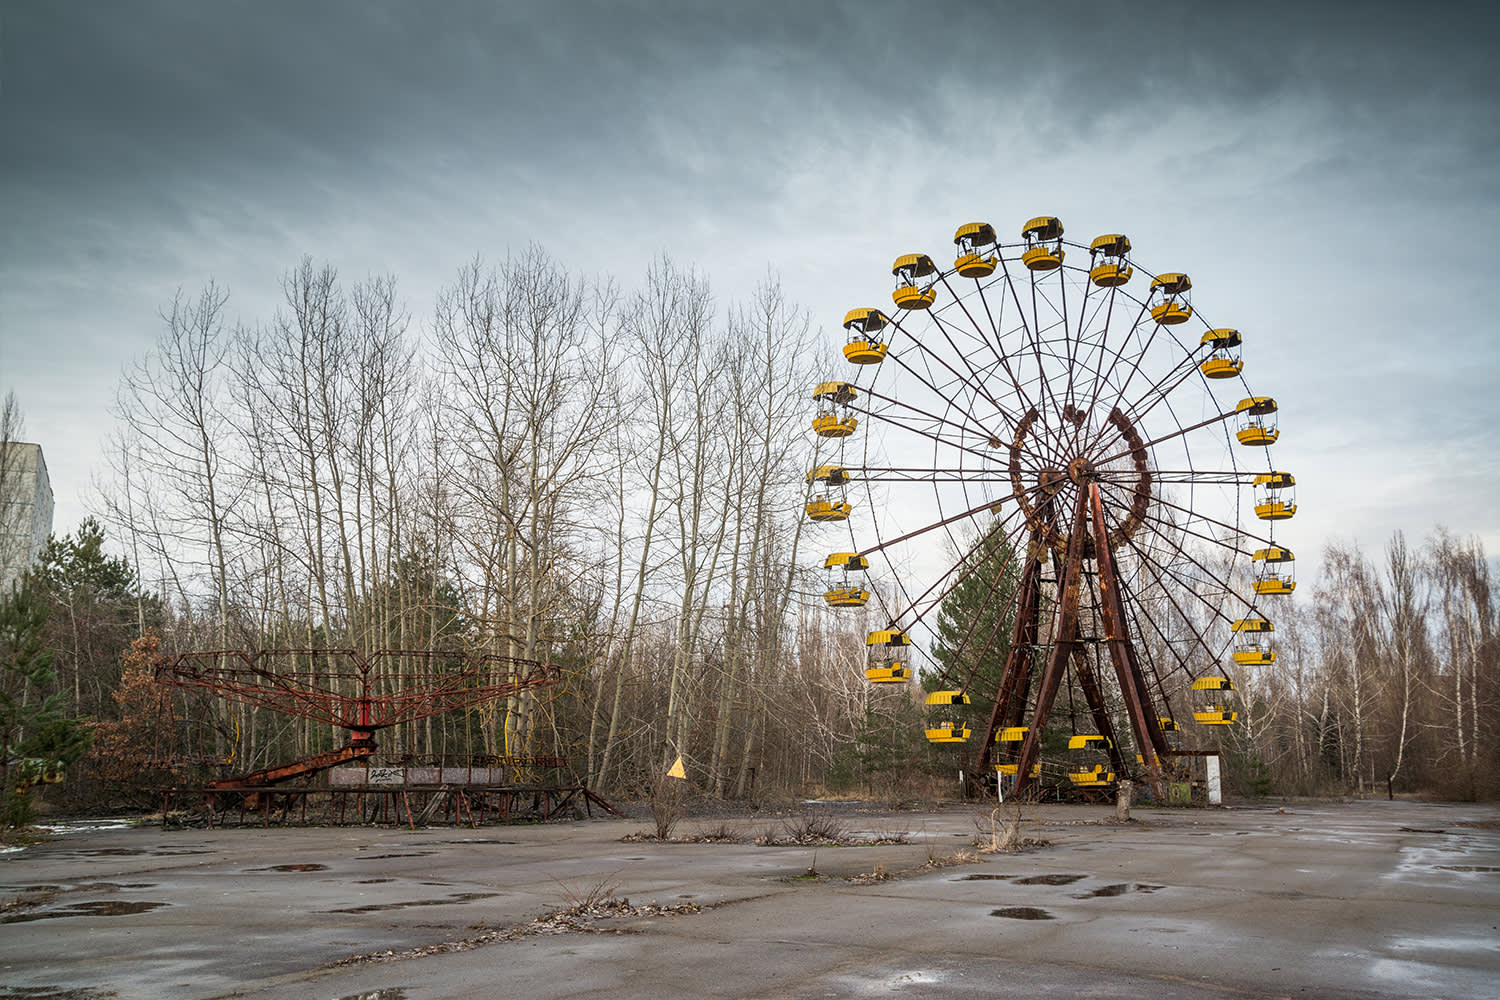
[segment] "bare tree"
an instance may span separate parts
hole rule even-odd
[[[619,413],[616,372],[619,361],[612,288],[573,280],[536,247],[492,270],[472,262],[439,297],[434,328],[448,383],[448,415],[458,462],[455,485],[461,492],[454,516],[465,565],[473,576],[474,619],[482,625],[484,642],[509,655],[536,660],[560,640],[558,613],[568,602],[570,563],[597,512],[610,479],[610,428]],[[530,744],[532,692],[508,699],[502,732],[490,731],[495,748],[511,754],[523,753]]]
[[[133,443],[134,467],[159,486],[157,544],[172,562],[206,573],[216,606],[216,639],[223,647],[229,645],[230,623],[229,563],[227,537],[235,510],[243,498],[228,465],[225,380],[231,337],[222,317],[229,293],[211,281],[194,299],[178,293],[163,318],[167,326],[153,351],[125,372],[114,407]],[[179,594],[188,605],[188,588],[178,575]]]

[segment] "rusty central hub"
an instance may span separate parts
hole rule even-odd
[[[1134,536],[1144,522],[1155,490],[1146,445],[1132,421],[1117,407],[1110,412],[1107,422],[1114,434],[1102,434],[1088,449],[1094,457],[1074,454],[1062,465],[1065,455],[1055,453],[1056,436],[1030,434],[1042,415],[1034,405],[1019,421],[1009,448],[1008,470],[1014,501],[1042,544],[1063,555],[1067,550],[1069,538],[1060,522],[1059,503],[1066,509],[1073,488],[1082,491],[1096,483],[1109,488],[1102,501],[1108,508],[1107,546],[1112,549]],[[1069,406],[1061,414],[1065,423],[1081,426],[1088,411]],[[1094,461],[1101,453],[1110,455],[1111,462],[1104,468]],[[1114,460],[1129,457],[1129,469]],[[1110,454],[1123,443],[1127,450]],[[1027,485],[1034,474],[1035,486]]]
[[[1038,484],[1046,494],[1056,494],[1067,482],[1068,474],[1061,469],[1050,467],[1042,470],[1038,477]]]

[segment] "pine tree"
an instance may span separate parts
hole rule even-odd
[[[998,691],[1014,628],[1014,594],[1018,583],[1020,566],[1005,536],[1003,524],[997,521],[975,540],[963,561],[965,578],[944,597],[935,623],[936,637],[932,655],[943,666],[944,678],[923,674],[923,686],[928,692],[942,686],[988,697]]]
[[[26,825],[35,817],[35,806],[29,795],[34,784],[60,781],[64,771],[86,751],[91,737],[81,723],[65,714],[69,704],[66,694],[52,691],[55,677],[51,666],[53,655],[44,638],[48,609],[27,575],[0,600],[0,829]]]

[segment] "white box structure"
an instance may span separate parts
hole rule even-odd
[[[54,499],[42,450],[38,444],[0,440],[0,592],[7,592],[11,586],[41,553],[52,530]]]

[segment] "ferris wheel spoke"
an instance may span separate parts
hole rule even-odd
[[[1232,536],[1246,538],[1267,545],[1275,545],[1271,539],[1253,534],[1236,525],[1230,524],[1169,500],[1159,495],[1156,500],[1166,507],[1189,514],[1196,520],[1202,521],[1227,530]],[[1198,535],[1205,540],[1210,541],[1244,555],[1245,551],[1237,545],[1206,535]]]
[[[961,296],[957,295],[948,281],[948,277],[945,273],[941,278],[943,285],[975,330],[978,337],[988,348],[1005,371],[1007,377],[1016,392],[1022,410],[1029,408],[1032,404],[1022,385],[1021,381],[1012,368],[1004,352],[1000,350],[998,342],[988,335],[971,312]],[[985,286],[976,282],[976,292],[981,302],[985,307],[986,316],[989,322],[988,328],[992,333],[998,329],[989,306],[988,298],[984,294]]]
[[[1234,620],[1217,605],[1211,604],[1203,593],[1203,582],[1210,582],[1219,586],[1224,597],[1237,601],[1249,609],[1254,610],[1254,604],[1237,591],[1228,581],[1211,570],[1182,546],[1161,531],[1157,521],[1147,521],[1146,528],[1173,549],[1178,557],[1193,565],[1203,576],[1196,584],[1185,580],[1160,560],[1150,560],[1148,565],[1158,565],[1180,586],[1184,587],[1217,616],[1227,622]]]
[[[1152,581],[1171,605],[1183,622],[1190,623],[1195,620],[1178,602],[1173,590],[1184,591],[1190,594],[1209,611],[1214,618],[1232,622],[1218,607],[1210,603],[1188,582],[1183,581],[1178,575],[1144,552],[1133,538],[1126,543],[1135,555],[1139,563],[1152,577]],[[1220,661],[1228,647],[1228,643],[1217,651],[1213,650],[1203,637],[1201,630],[1195,629],[1191,632],[1197,640],[1196,645],[1203,650],[1211,663]],[[1164,575],[1170,578],[1171,587]]]
[[[1180,427],[1176,430],[1147,442],[1140,446],[1133,446],[1128,450],[1111,454],[1094,461],[1098,466],[1128,456],[1142,447],[1149,449],[1161,444],[1184,436],[1196,430],[1222,422],[1235,416],[1238,411],[1231,410],[1185,427]],[[1101,440],[1101,444],[1113,444],[1114,440],[1125,435],[1118,431],[1113,437]]]
[[[953,298],[952,300],[968,320],[980,340],[994,356],[997,362],[1004,370],[1021,403],[1023,409],[1030,404],[1019,379],[1011,368],[1008,361],[995,342],[985,334],[961,297],[954,292],[945,273],[940,277],[944,287]],[[967,359],[967,355],[954,344],[949,326],[940,315],[934,314],[932,318],[934,323],[943,333],[950,347],[954,352]],[[985,303],[988,312],[988,304],[981,285],[978,290],[981,301]],[[999,409],[1003,409],[992,398],[991,402]],[[975,372],[976,377],[980,374]]]
[[[1051,385],[1045,374],[1046,368],[1043,363],[1040,345],[1040,333],[1026,322],[1026,314],[1017,292],[1015,282],[1009,270],[1009,262],[1002,255],[1000,265],[1004,275],[1004,285],[1009,292],[1018,317],[1034,356],[1038,378],[1040,395],[1053,397],[1049,400],[1038,398],[1036,405],[1045,405],[1056,411],[1056,401],[1051,391]],[[1035,309],[1031,318],[1035,323]]]
[[[965,384],[977,390],[1004,419],[1011,420],[1009,412],[994,399],[985,388],[982,380],[976,378],[971,367],[967,375],[961,373],[918,338],[904,329],[898,320],[892,319],[892,325],[903,334],[926,359],[936,363],[949,373],[960,384]],[[936,380],[926,378],[899,355],[891,354],[891,358],[914,378],[926,386],[928,390],[952,405],[957,404],[935,384]],[[940,324],[935,317],[931,317],[934,323]]]
[[[972,425],[957,422],[901,400],[876,392],[871,389],[865,389],[866,395],[873,399],[911,412],[923,417],[953,428],[964,434],[977,432],[986,441],[995,440],[997,436],[977,421]],[[881,412],[867,408],[861,412],[874,419],[891,419]],[[971,419],[969,414],[964,413],[965,417]]]
[[[952,566],[921,595],[914,600],[907,598],[901,610],[892,612],[888,619],[893,623],[900,621],[908,623],[906,627],[910,628],[923,621],[933,610],[941,605],[944,598],[981,568],[982,560],[975,564],[957,563]],[[937,675],[944,680],[951,677],[948,666],[929,657],[929,660],[938,664]],[[1001,536],[1010,550],[1012,560],[1017,550],[1011,532]],[[932,599],[932,592],[946,583],[943,593]],[[992,533],[986,533],[979,544],[985,543],[992,537]],[[927,606],[918,612],[918,607],[925,602]],[[975,614],[982,616],[983,607]]]
[[[1149,327],[1150,331],[1144,344],[1137,350],[1126,374],[1119,387],[1116,398],[1111,402],[1111,406],[1118,406],[1124,397],[1129,385],[1139,371],[1142,363],[1149,353],[1157,337],[1167,326],[1158,320],[1153,320]],[[1131,331],[1136,333],[1140,328],[1139,322]],[[1122,354],[1116,354],[1116,362],[1120,360]]]
[[[975,447],[933,431],[902,422],[884,414],[865,411],[867,416],[873,421],[877,420],[884,424],[930,440],[959,452],[971,454],[986,460],[989,455]],[[954,427],[960,426],[948,421],[941,422]],[[995,439],[989,437],[981,439],[986,443]]]
[[[884,550],[892,546],[909,541],[920,536],[966,519],[975,517],[987,511],[992,511],[1001,504],[1009,500],[1016,500],[1015,494],[1005,494],[993,500],[988,500],[981,504],[913,530],[895,538],[878,541],[876,545],[860,550],[859,555],[867,556]],[[970,479],[962,481],[974,481]]]
[[[963,483],[988,482],[992,483],[1009,482],[1009,477],[1002,474],[976,476],[972,470],[961,468],[849,466],[843,468],[853,481],[897,483]],[[989,502],[999,502],[1005,498],[1001,497]]]
[[[1224,485],[1243,486],[1252,485],[1257,473],[1253,470],[1171,470],[1153,469],[1153,477],[1156,482],[1169,485],[1191,484],[1208,485]],[[1134,475],[1124,470],[1102,469],[1095,473],[1107,482],[1111,476]]]
[[[1107,363],[1105,357],[1109,326],[1108,320],[1098,340],[1096,362],[1090,367],[1095,376],[1090,386],[1087,398],[1099,399],[1101,386],[1108,383],[1105,373],[1112,373],[1123,359],[1132,338],[1137,335],[1149,313],[1146,303],[1142,302],[1136,315]],[[1143,347],[1136,356],[1138,362],[1145,352]],[[1108,318],[1113,319],[1113,305]],[[1113,295],[1119,288],[1111,289]],[[1123,386],[1119,391],[1123,394]]]

